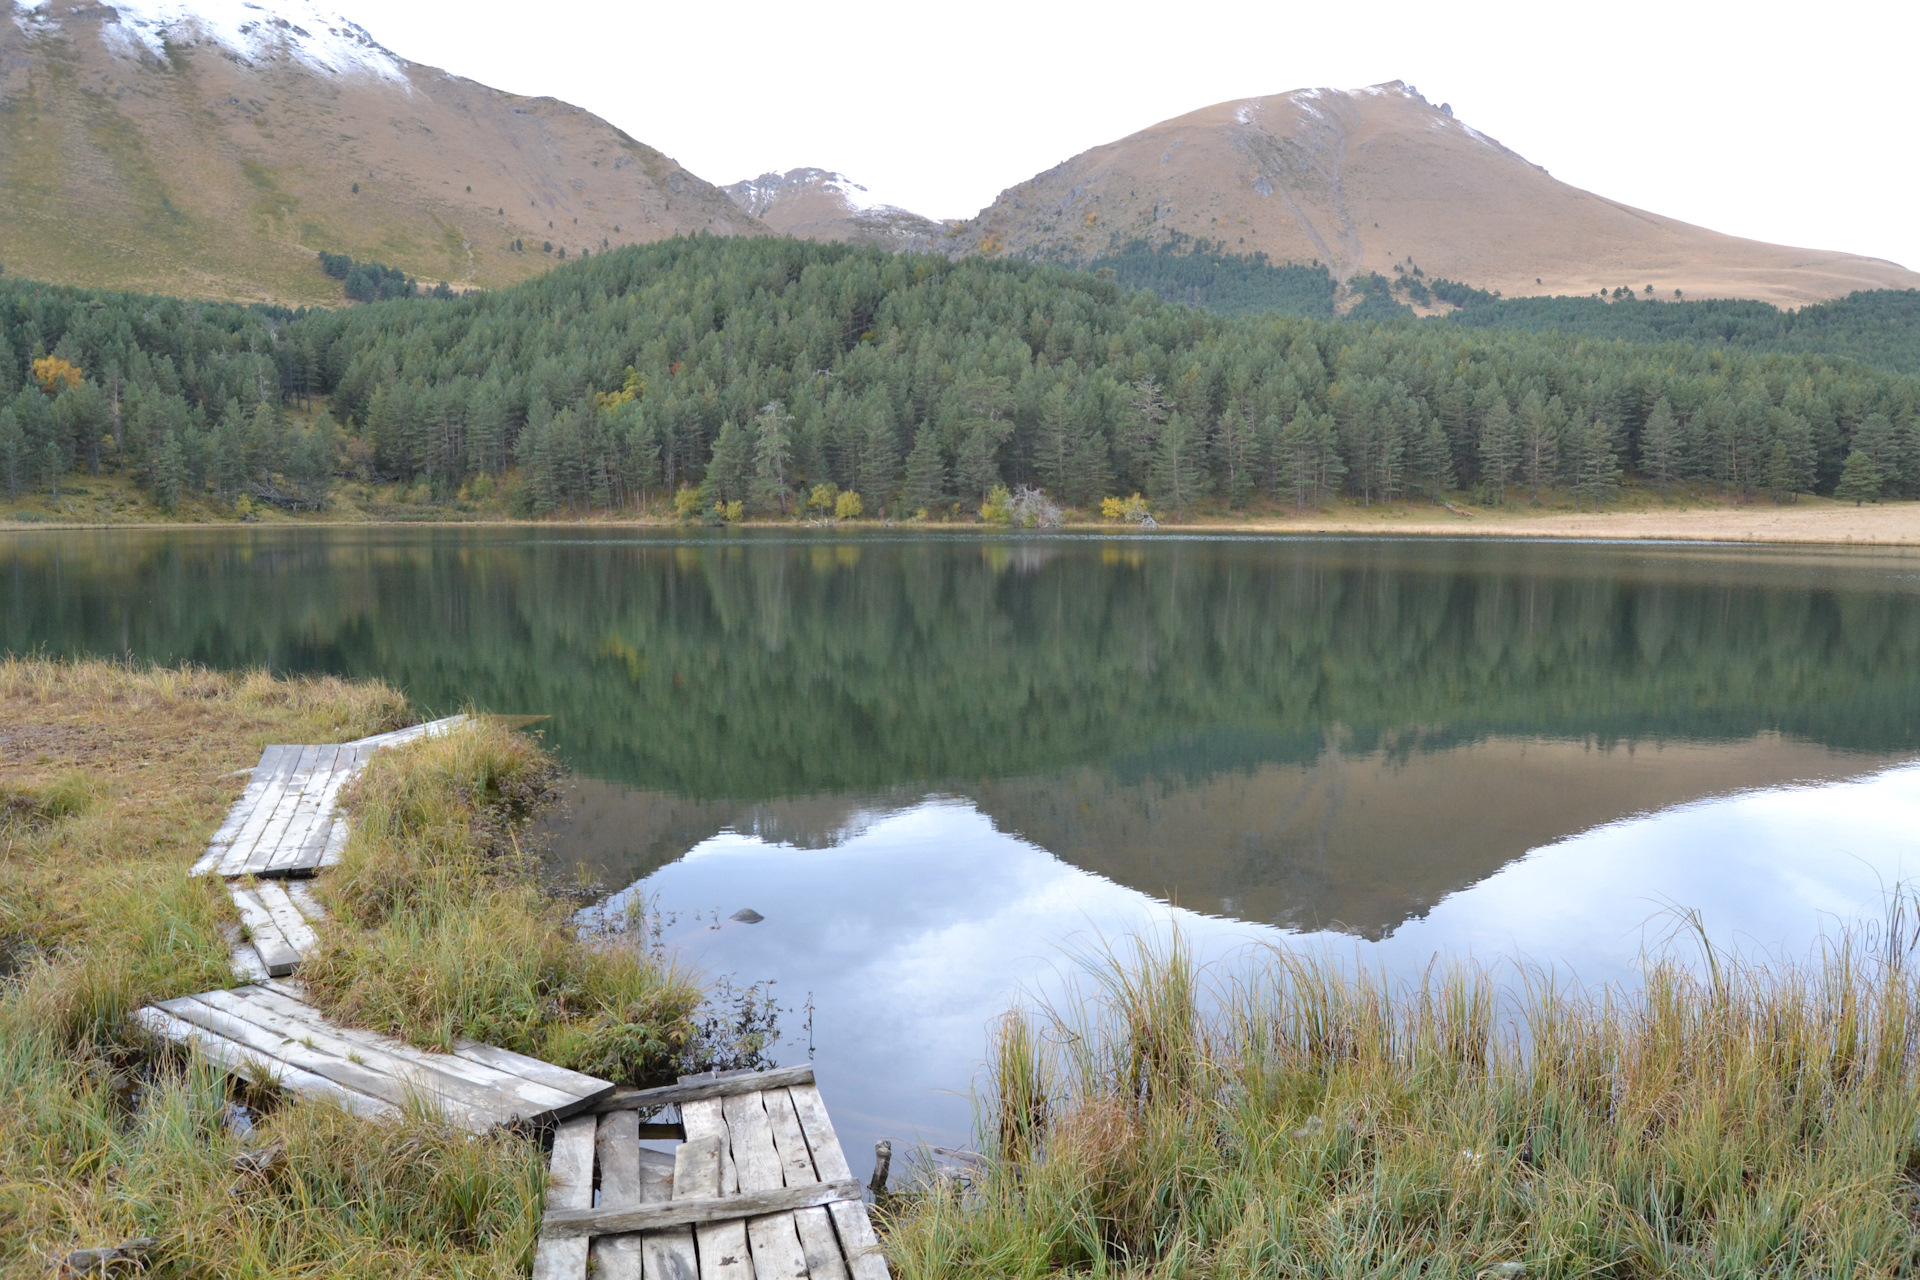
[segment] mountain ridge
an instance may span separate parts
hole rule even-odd
[[[6,0],[10,21],[0,22],[0,261],[9,271],[63,283],[222,298],[300,303],[339,300],[339,288],[318,269],[321,249],[388,263],[420,277],[485,288],[538,274],[563,256],[686,233],[765,234],[767,229],[702,178],[593,114],[555,99],[508,94],[392,54],[359,26],[309,0],[277,0],[271,11],[237,0],[131,0],[119,5]]]

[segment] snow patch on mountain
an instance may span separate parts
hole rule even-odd
[[[211,41],[251,62],[290,61],[332,76],[370,76],[408,86],[403,61],[376,42],[368,32],[339,13],[307,0],[276,0],[270,5],[247,0],[117,0],[110,6],[118,16],[103,25],[102,35],[108,46],[124,56],[164,58],[166,45]],[[16,0],[15,21],[26,31],[58,25],[59,6],[56,0]]]

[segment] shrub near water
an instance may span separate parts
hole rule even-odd
[[[1278,952],[1207,994],[1181,942],[1094,965],[1094,995],[1066,1012],[1011,1016],[999,1029],[982,1116],[982,1145],[997,1157],[970,1193],[943,1185],[898,1202],[887,1242],[901,1280],[1117,1271],[1171,1275],[1692,1276],[1913,1274],[1920,1262],[1915,1229],[1917,999],[1911,915],[1898,910],[1878,950],[1848,938],[1815,963],[1772,970],[1740,968],[1712,955],[1702,974],[1667,958],[1649,962],[1639,995],[1570,996],[1534,980],[1513,1010],[1485,972],[1460,970],[1407,991]]]
[[[326,928],[322,953],[303,967],[302,978],[326,1009],[345,1021],[401,1035],[421,1045],[444,1047],[459,1037],[473,1038],[617,1081],[650,1082],[705,1065],[699,1010],[704,996],[692,980],[635,947],[601,947],[582,941],[564,906],[542,891],[514,836],[520,821],[549,796],[554,765],[533,743],[492,722],[480,721],[449,735],[424,739],[373,758],[348,801],[356,823],[341,865],[316,883],[335,916]]]

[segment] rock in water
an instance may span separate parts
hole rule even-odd
[[[743,908],[729,917],[735,921],[750,924],[761,922],[764,918],[761,914],[750,908]]]

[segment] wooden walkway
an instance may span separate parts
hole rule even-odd
[[[230,1073],[305,1095],[328,1098],[356,1115],[395,1115],[412,1106],[435,1109],[446,1119],[478,1133],[501,1125],[540,1124],[575,1114],[613,1091],[612,1083],[500,1049],[468,1041],[457,1042],[451,1055],[424,1051],[388,1037],[337,1025],[309,1005],[298,984],[271,981],[164,1001],[136,1012],[134,1020],[159,1036],[189,1046]]]
[[[163,1001],[135,1012],[134,1022],[239,1076],[337,1103],[352,1113],[374,1118],[423,1107],[477,1133],[501,1126],[554,1126],[547,1202],[532,1272],[539,1280],[637,1280],[891,1280],[867,1211],[808,1067],[696,1077],[656,1090],[618,1090],[609,1082],[476,1042],[458,1041],[451,1054],[423,1051],[391,1038],[336,1024],[308,1004],[299,983],[285,980],[315,945],[323,909],[302,881],[338,860],[347,835],[337,798],[375,750],[455,728],[459,716],[343,745],[267,747],[244,792],[191,873],[223,876],[245,926],[233,962],[250,985]],[[681,1140],[672,1155],[640,1144],[668,1137]],[[672,1108],[677,1121],[643,1123],[639,1117]]]
[[[533,1280],[583,1280],[590,1273],[598,1280],[890,1280],[868,1213],[808,1067],[692,1078],[664,1088],[612,1094],[557,1127],[551,1157],[547,1207],[534,1261]],[[655,1137],[661,1126],[641,1124],[639,1112],[675,1106],[683,1139],[672,1155],[640,1146],[642,1133]]]

